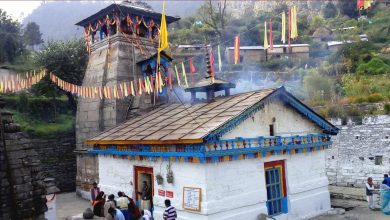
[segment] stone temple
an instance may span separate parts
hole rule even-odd
[[[90,57],[82,86],[108,86],[140,79],[146,71],[141,68],[150,68],[147,61],[155,59],[158,43],[158,28],[160,24],[161,14],[155,12],[143,3],[133,3],[124,1],[120,4],[113,4],[75,24],[84,27],[87,45],[90,51]],[[77,192],[86,197],[91,184],[99,179],[97,156],[86,154],[88,147],[84,144],[85,140],[94,136],[104,130],[123,122],[126,118],[130,118],[152,107],[153,95],[142,94],[144,95],[120,100],[110,99],[79,99],[76,121],[76,135],[77,171],[76,182]],[[180,18],[165,16],[168,24],[178,20]],[[159,97],[157,104],[168,101],[168,97]],[[165,65],[169,57],[165,55],[162,60]]]

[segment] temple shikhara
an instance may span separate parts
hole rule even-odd
[[[142,202],[139,193],[142,189],[143,182],[147,182],[151,189],[154,219],[161,219],[165,208],[164,200],[169,199],[177,210],[179,219],[209,220],[214,219],[256,219],[263,214],[282,219],[300,219],[313,217],[330,210],[330,199],[325,171],[325,151],[332,145],[331,136],[338,134],[338,128],[328,122],[282,87],[235,94],[235,84],[215,77],[210,67],[210,59],[206,57],[207,71],[202,79],[185,89],[191,96],[191,101],[185,104],[177,102],[172,91],[166,87],[157,94],[147,93],[122,99],[79,99],[76,130],[78,144],[77,148],[78,158],[77,186],[79,194],[88,196],[86,192],[95,180],[106,194],[122,191],[136,200],[138,206]],[[142,4],[125,2],[120,4],[113,4],[76,24],[85,28],[85,34],[90,53],[90,57],[83,85],[96,86],[113,85],[150,77],[152,82],[156,77],[158,37],[161,15]],[[164,51],[161,55],[161,73],[165,81],[173,59]],[[166,16],[167,23],[178,21],[176,17]]]

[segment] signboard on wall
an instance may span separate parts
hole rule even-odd
[[[165,190],[163,190],[159,189],[158,191],[158,195],[164,197],[165,197]]]
[[[201,188],[189,187],[183,187],[183,209],[195,211],[200,211],[201,209]]]
[[[173,198],[173,192],[171,191],[166,191],[166,197],[169,198]]]

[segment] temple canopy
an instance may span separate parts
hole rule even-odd
[[[75,24],[83,27],[97,22],[106,18],[107,15],[111,16],[115,15],[116,16],[120,16],[118,15],[125,16],[129,15],[132,16],[138,16],[141,20],[141,17],[152,19],[156,22],[160,22],[161,18],[161,13],[158,13],[147,7],[146,7],[139,3],[134,3],[125,1],[119,4],[112,4],[96,13],[80,21]],[[168,24],[181,19],[178,17],[166,16],[166,20]]]

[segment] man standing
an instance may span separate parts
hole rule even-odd
[[[176,209],[172,206],[171,207],[171,202],[168,198],[167,200],[166,198],[165,203],[166,208],[163,214],[163,219],[166,220],[175,220],[177,217]]]
[[[118,209],[122,212],[126,220],[129,220],[128,206],[130,202],[123,192],[119,191],[118,194],[117,205]]]
[[[375,208],[374,205],[373,195],[374,185],[372,181],[372,179],[370,176],[367,180],[366,187],[366,193],[368,205],[370,209],[374,209]]]
[[[97,195],[99,194],[100,190],[99,186],[98,188],[96,181],[95,183],[94,181],[93,186],[90,190],[91,198],[90,197],[91,204],[92,204],[94,200],[95,200]]]
[[[141,210],[147,209],[145,210],[151,210],[151,189],[148,185],[146,181],[143,181],[143,186],[141,192],[137,192],[141,195]]]

